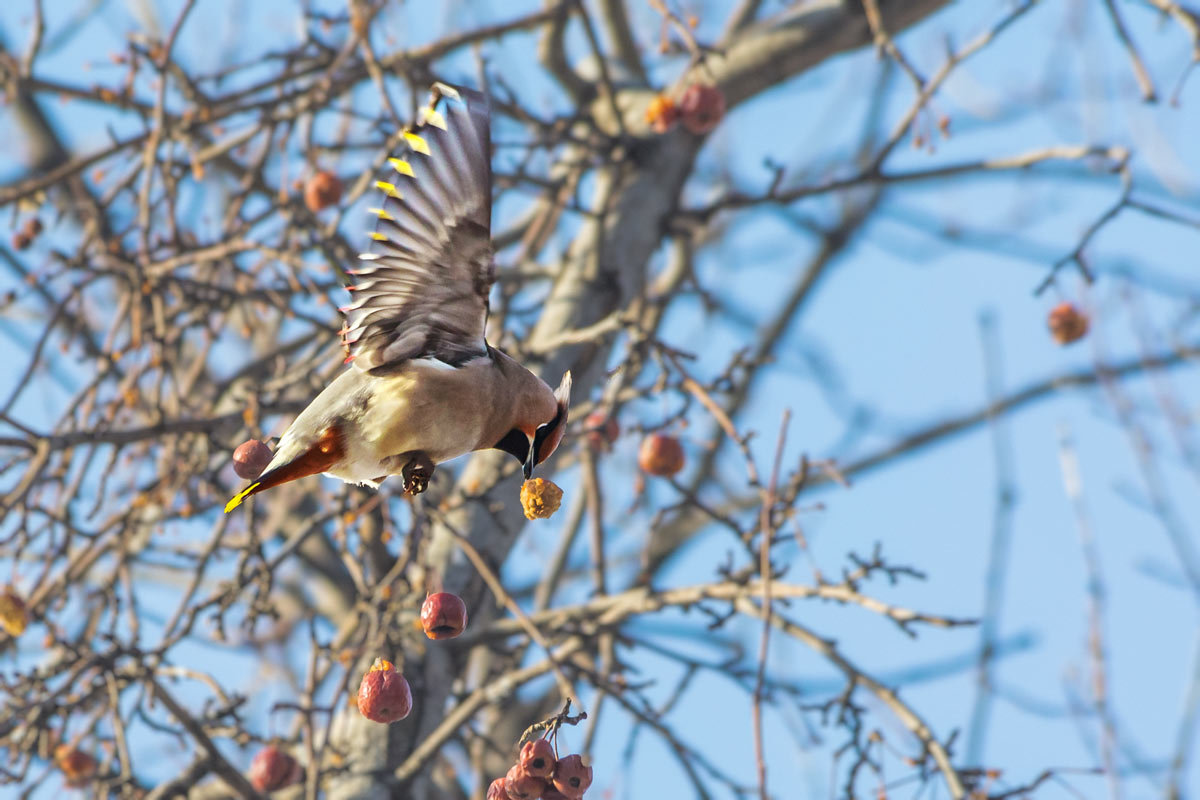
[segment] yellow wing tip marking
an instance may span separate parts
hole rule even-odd
[[[384,234],[377,231],[372,231],[369,235],[372,240],[379,241],[388,241],[388,237]]]
[[[395,185],[386,181],[379,180],[375,182],[375,186],[391,197],[400,198],[401,196]]]
[[[368,212],[375,215],[381,219],[388,220],[392,220],[395,218],[383,208],[369,208]]]
[[[431,152],[427,142],[423,137],[410,131],[404,131],[402,135],[412,150],[423,155],[429,156]]]
[[[435,107],[427,107],[421,110],[421,122],[438,128],[442,130],[449,130],[444,116]]]
[[[224,512],[228,513],[239,506],[244,500],[248,496],[257,488],[260,486],[260,482],[254,482],[245,489],[236,495],[225,504]]]
[[[407,161],[393,157],[388,159],[389,162],[396,172],[410,178],[415,178],[415,174],[411,165]]]

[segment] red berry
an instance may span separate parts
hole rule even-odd
[[[1063,302],[1053,308],[1048,315],[1048,325],[1053,338],[1061,345],[1069,344],[1079,340],[1089,331],[1089,320],[1086,315],[1070,302]]]
[[[272,453],[269,447],[261,441],[253,439],[245,442],[236,448],[232,458],[235,473],[242,479],[250,480],[258,477],[271,460]]]
[[[554,774],[553,783],[555,789],[570,798],[580,798],[592,783],[592,768],[584,762],[583,758],[577,754],[571,754],[558,760]]]
[[[272,745],[260,750],[253,759],[248,774],[249,781],[257,790],[267,792],[298,784],[302,778],[302,769],[299,763],[288,753]]]
[[[547,779],[553,774],[556,762],[554,751],[549,741],[540,738],[526,743],[522,748],[519,755],[518,765],[526,774]]]
[[[309,177],[304,190],[304,201],[309,210],[315,213],[338,203],[341,198],[343,188],[340,179],[332,173],[327,171],[320,171]]]
[[[452,593],[440,592],[429,595],[424,601],[420,615],[423,630],[428,638],[437,640],[457,637],[465,629],[467,622],[467,611],[464,603],[460,597]]]
[[[650,474],[660,476],[671,476],[679,472],[683,467],[685,462],[683,449],[679,441],[674,437],[660,433],[654,433],[644,439],[639,449],[638,462],[641,469]]]
[[[489,786],[486,795],[486,800],[509,800],[505,787],[505,778],[501,777],[494,780]]]
[[[56,747],[54,754],[54,761],[56,765],[63,774],[67,787],[79,788],[87,785],[95,776],[97,768],[97,762],[91,755],[69,744],[61,744]]]
[[[25,250],[31,246],[33,239],[26,231],[21,230],[14,234],[12,238],[12,245],[15,250]]]
[[[721,90],[713,86],[693,84],[685,90],[678,104],[678,110],[683,126],[693,134],[705,134],[714,129],[723,117],[726,109],[725,99]]]
[[[601,410],[597,410],[588,415],[584,421],[584,433],[588,445],[594,452],[608,452],[619,435],[620,431],[619,425],[615,419]]]
[[[412,711],[412,698],[410,686],[403,675],[396,671],[394,665],[384,659],[376,658],[375,662],[362,679],[357,698],[357,702],[360,713],[370,720],[386,724],[403,719]]]
[[[541,778],[530,775],[524,772],[519,764],[513,766],[504,778],[505,790],[510,800],[535,800],[540,797],[546,786],[546,782]]]

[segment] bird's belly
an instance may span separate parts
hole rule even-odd
[[[360,453],[347,453],[347,461],[370,462],[372,466],[360,465],[364,470],[384,466],[388,457],[413,452],[424,452],[436,464],[458,457],[475,449],[483,433],[483,400],[470,391],[470,385],[462,381],[448,381],[447,367],[418,367],[391,378],[373,395],[370,409],[359,422],[361,437],[355,437],[364,445]],[[394,467],[377,475],[399,472],[399,467]]]

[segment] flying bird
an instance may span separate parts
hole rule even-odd
[[[404,148],[389,160],[391,173],[375,185],[384,193],[368,252],[360,255],[361,267],[348,273],[354,278],[342,333],[349,366],[300,413],[281,438],[270,462],[259,477],[226,504],[226,513],[236,508],[246,497],[305,476],[324,473],[348,482],[376,487],[389,475],[401,474],[406,493],[423,493],[437,464],[476,450],[497,448],[519,459],[526,477],[558,448],[567,424],[571,375],[565,372],[557,390],[485,340],[489,290],[495,279],[491,236],[490,106],[485,94],[438,83],[413,128],[400,134]]]

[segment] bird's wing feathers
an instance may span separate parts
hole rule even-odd
[[[495,277],[490,236],[491,192],[489,104],[485,94],[435,83],[430,105],[422,109],[416,128],[401,135],[406,148],[389,160],[393,171],[376,185],[384,194],[369,252],[359,256],[362,262],[350,291],[353,303],[342,309],[346,317],[343,338],[349,357],[360,370],[382,373],[411,358],[434,358],[455,366],[487,353],[484,335],[489,291]]]

